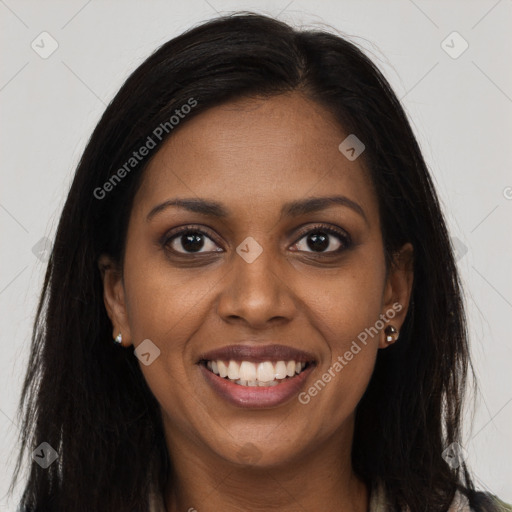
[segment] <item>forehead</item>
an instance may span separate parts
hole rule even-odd
[[[267,211],[283,203],[309,196],[330,195],[341,193],[358,202],[371,214],[376,214],[376,199],[361,158],[350,162],[337,148],[348,135],[325,108],[297,93],[290,93],[263,99],[242,99],[209,109],[183,124],[164,144],[149,164],[133,208],[150,209],[154,203],[176,197],[198,197],[216,200],[239,212],[250,209],[249,205]]]

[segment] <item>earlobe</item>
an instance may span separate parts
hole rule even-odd
[[[389,270],[384,292],[382,313],[386,318],[386,328],[382,331],[379,343],[379,348],[385,348],[394,343],[398,340],[400,330],[405,319],[407,313],[412,292],[414,273],[414,252],[412,244],[406,243],[399,250],[395,252]]]
[[[123,346],[129,345],[131,339],[125,303],[125,294],[121,272],[117,263],[112,260],[112,258],[106,255],[102,255],[98,261],[98,266],[101,274],[103,285],[103,295],[105,307],[108,315],[112,323],[112,339]]]

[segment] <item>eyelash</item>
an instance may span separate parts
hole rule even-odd
[[[335,255],[339,254],[350,247],[352,243],[350,235],[343,230],[323,224],[317,224],[300,231],[297,239],[293,245],[295,245],[306,236],[312,233],[316,233],[321,232],[330,235],[336,236],[339,240],[341,244],[340,248],[333,251],[321,252],[298,251],[318,256],[325,255]]]
[[[204,235],[218,245],[220,245],[216,240],[214,236],[203,228],[199,228],[192,225],[187,225],[189,226],[184,226],[176,231],[169,234],[164,235],[163,239],[161,243],[164,248],[168,248],[168,247],[173,240],[187,234],[197,234]],[[210,252],[204,253],[194,253],[178,252],[169,248],[169,251],[178,256],[182,256],[186,257],[201,254],[211,254]]]
[[[297,244],[305,237],[310,234],[320,232],[338,237],[341,244],[340,248],[332,251],[323,252],[307,251],[295,251],[317,256],[328,256],[341,253],[352,245],[351,237],[345,231],[326,225],[318,224],[303,230],[299,233],[298,237],[292,246]],[[166,249],[170,243],[181,236],[188,234],[197,234],[204,235],[216,244],[220,245],[212,234],[203,228],[199,228],[192,225],[184,226],[173,233],[164,235],[161,245]],[[179,252],[172,249],[167,249],[176,255],[185,257],[202,254],[211,254],[212,250],[205,253],[183,252]],[[215,252],[222,252],[220,251],[212,251]]]

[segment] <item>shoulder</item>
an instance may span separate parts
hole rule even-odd
[[[481,510],[484,512],[490,511],[491,512],[512,512],[512,505],[508,504],[501,500],[495,495],[489,493],[481,492],[477,492],[474,501],[479,510]]]
[[[470,508],[470,504],[468,498],[461,493],[460,491],[456,491],[454,498],[448,512],[473,512],[473,508]]]
[[[474,502],[478,504],[477,508],[471,507],[468,499],[461,491],[456,491],[455,496],[447,512],[512,512],[512,506],[502,501],[494,495],[477,491]],[[379,512],[385,510],[391,510],[391,504],[388,499],[382,482],[374,482],[371,487],[369,512]],[[407,508],[402,512],[410,512]]]

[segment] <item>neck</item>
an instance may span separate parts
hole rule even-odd
[[[350,458],[352,435],[352,429],[343,433],[338,433],[310,451],[296,456],[286,462],[262,467],[256,464],[240,466],[194,443],[168,442],[174,469],[165,501],[167,512],[190,511],[219,511],[228,512],[241,510],[290,512],[300,510],[319,510],[337,512],[367,512],[369,504],[369,489],[365,482],[353,472]]]

